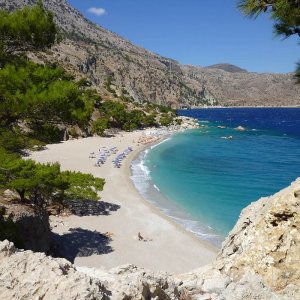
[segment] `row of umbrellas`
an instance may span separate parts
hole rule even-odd
[[[102,147],[99,151],[98,158],[96,164],[97,166],[101,166],[101,164],[104,164],[106,160],[110,155],[115,154],[116,154],[118,150],[117,147],[114,147],[109,149],[105,147]],[[89,154],[91,155],[95,154],[93,152]]]
[[[118,154],[116,158],[113,161],[114,167],[120,168],[121,167],[121,163],[124,158],[131,152],[133,151],[132,147],[129,147],[122,152],[123,153]]]

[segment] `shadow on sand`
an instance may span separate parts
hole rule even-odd
[[[112,211],[113,212],[118,211],[116,210],[120,209],[120,205],[115,204],[102,201],[80,200],[67,200],[69,201],[65,201],[64,205],[66,205],[71,213],[78,216],[91,216],[106,215],[110,215]]]
[[[62,235],[54,234],[53,238],[56,246],[54,250],[55,256],[66,258],[68,260],[73,263],[76,257],[85,257],[90,256],[94,254],[106,254],[114,251],[110,245],[111,239],[105,235],[95,231],[86,230],[81,228],[71,228],[68,233]]]

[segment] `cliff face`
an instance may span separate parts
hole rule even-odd
[[[243,210],[238,221],[224,242],[221,250],[213,264],[185,275],[182,279],[187,288],[193,293],[202,295],[209,292],[211,298],[206,299],[300,299],[300,181],[299,177],[292,185],[270,197],[263,198],[251,204]],[[196,286],[193,282],[197,282]]]
[[[222,267],[222,272],[230,276],[235,279],[241,278],[245,273],[254,274],[259,274],[267,285],[278,291],[291,288],[297,288],[300,296],[300,188],[300,178],[291,185],[291,186],[268,198],[263,198],[244,209],[238,222],[227,238],[217,259]]]
[[[237,223],[226,239],[215,262],[207,266],[186,274],[175,276],[161,272],[152,272],[130,265],[121,266],[107,272],[100,269],[82,268],[77,269],[66,260],[48,257],[43,254],[17,250],[12,244],[6,241],[0,243],[0,295],[6,299],[32,299],[32,297],[55,300],[61,299],[175,299],[222,300],[265,299],[300,299],[300,293],[300,198],[300,178],[289,187],[270,197],[261,199],[244,209]]]
[[[235,67],[232,73],[232,67],[221,68],[206,68],[181,65],[174,60],[162,57],[132,44],[121,37],[90,22],[64,0],[44,0],[45,6],[54,12],[58,24],[67,37],[61,44],[53,48],[51,55],[46,57],[57,61],[70,71],[90,78],[99,91],[103,91],[103,84],[109,80],[115,87],[116,93],[120,95],[125,91],[137,101],[142,102],[146,100],[162,104],[171,104],[177,107],[185,106],[194,107],[205,105],[224,105],[253,106],[257,105],[266,106],[277,106],[300,105],[300,86],[295,86],[292,74],[264,74],[250,73]],[[0,0],[0,8],[12,9],[19,8],[27,4],[32,5],[37,0]]]
[[[51,251],[51,232],[49,222],[49,217],[47,212],[41,209],[34,208],[27,205],[23,205],[19,203],[3,202],[3,200],[0,204],[0,210],[4,208],[6,218],[12,221],[11,225],[13,228],[15,238],[20,245],[24,248],[30,250],[48,253]]]

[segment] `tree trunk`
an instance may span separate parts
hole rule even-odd
[[[16,190],[19,195],[21,203],[25,203],[25,189],[17,190],[19,189]]]
[[[64,141],[67,141],[69,138],[68,128],[66,127],[64,131]]]

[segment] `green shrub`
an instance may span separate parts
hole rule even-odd
[[[109,128],[109,120],[106,118],[100,118],[94,121],[93,120],[92,127],[92,132],[100,136],[104,136],[105,134],[105,130]]]
[[[171,125],[172,121],[173,123],[173,118],[170,116],[166,114],[164,115],[160,118],[160,125],[163,126],[167,126]]]
[[[128,131],[132,131],[138,129],[139,127],[136,123],[128,121],[129,122],[126,122],[123,126],[123,130]]]
[[[145,127],[156,127],[158,125],[156,120],[156,116],[154,114],[150,114],[150,115],[145,116],[143,120],[144,126]]]
[[[175,120],[177,125],[181,125],[183,121],[181,120],[183,119],[177,118]]]
[[[102,190],[105,182],[104,179],[94,177],[90,174],[83,174],[79,172],[75,172],[67,171],[61,172],[59,163],[51,164],[44,164],[36,163],[29,159],[25,160],[20,158],[18,155],[8,153],[4,150],[0,148],[0,188],[14,190],[19,196],[21,202],[24,203],[28,202],[36,205],[40,207],[44,207],[53,202],[61,203],[65,199],[78,199],[95,200],[99,199],[97,192]]]
[[[30,127],[33,131],[30,135],[30,137],[48,144],[49,143],[56,143],[62,140],[64,135],[64,131],[53,125],[47,124],[35,124]]]

